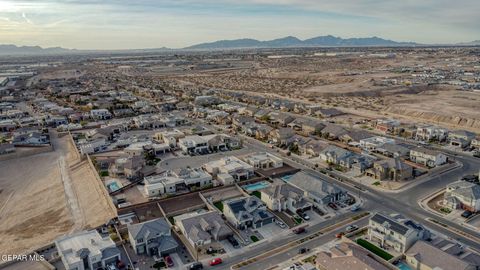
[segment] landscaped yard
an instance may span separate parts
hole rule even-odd
[[[256,242],[259,241],[258,237],[254,235],[253,234],[250,238],[252,242]]]
[[[356,242],[361,246],[367,249],[373,253],[384,259],[388,261],[389,260],[394,257],[392,255],[382,249],[371,243],[366,240],[362,239],[357,239],[357,241]]]
[[[260,191],[253,191],[252,194],[253,195],[260,199],[261,199],[261,195]]]
[[[223,207],[224,207],[222,202],[220,201],[217,202],[216,203],[215,201],[214,206],[222,212],[223,212]]]

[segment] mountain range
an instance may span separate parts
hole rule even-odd
[[[260,41],[255,39],[222,40],[208,43],[203,43],[184,48],[187,49],[221,49],[244,48],[274,48],[297,47],[350,47],[373,46],[414,46],[419,44],[412,42],[398,42],[377,37],[357,38],[350,38],[344,39],[330,35],[325,36],[320,36],[308,39],[302,40],[292,36],[276,39],[264,41]]]
[[[302,47],[353,47],[376,46],[426,46],[426,45],[413,42],[399,42],[377,37],[355,38],[344,38],[327,35],[302,40],[292,36],[277,39],[262,41],[248,38],[231,40],[221,40],[212,42],[196,44],[179,50],[206,50],[229,49],[254,48],[279,48]],[[39,46],[26,46],[4,45],[0,45],[0,56],[11,55],[42,55],[65,54],[96,52],[107,52],[98,50],[84,50],[68,49],[57,47],[43,48]],[[107,51],[110,52],[156,52],[174,50],[169,48],[161,47],[163,48]],[[480,45],[480,40],[454,44],[449,45],[472,46]],[[440,45],[447,45],[449,44],[437,44]]]

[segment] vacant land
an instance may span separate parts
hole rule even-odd
[[[104,195],[95,184],[95,179],[92,171],[83,164],[78,163],[79,159],[67,135],[59,139],[55,133],[51,136],[55,151],[6,161],[0,162],[0,220],[0,254],[9,254],[26,252],[50,242],[59,236],[88,227],[99,226],[114,215]],[[81,165],[77,169],[71,170],[69,166],[77,163]],[[10,245],[15,242],[15,246]]]

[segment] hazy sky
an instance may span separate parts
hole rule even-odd
[[[293,35],[302,39],[327,34],[343,37],[362,37],[377,36],[398,41],[414,41],[422,43],[453,43],[480,39],[480,0],[0,0],[0,44],[39,45],[44,47],[59,46],[70,48],[88,49],[158,48],[163,46],[177,48],[220,39],[232,39],[248,37],[263,40]]]

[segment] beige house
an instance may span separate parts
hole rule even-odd
[[[368,176],[380,181],[387,180],[399,181],[406,180],[412,178],[413,174],[413,167],[400,160],[399,158],[391,159],[392,158],[384,160],[375,161],[372,168],[366,170],[365,173]]]
[[[422,270],[432,270],[436,269],[449,270],[474,270],[478,269],[478,265],[462,258],[462,257],[453,255],[448,249],[452,248],[445,247],[447,251],[442,248],[437,247],[431,244],[424,241],[418,241],[405,252],[406,260],[407,264],[413,269]]]

